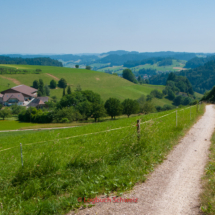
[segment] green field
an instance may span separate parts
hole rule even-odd
[[[83,69],[77,69],[57,67],[41,66],[17,65],[1,65],[1,66],[17,68],[25,68],[29,70],[42,69],[42,74],[4,74],[3,76],[10,78],[16,79],[22,84],[32,86],[33,81],[40,78],[44,80],[45,84],[49,84],[53,78],[46,74],[47,73],[51,74],[58,78],[65,78],[74,91],[79,83],[83,90],[91,90],[101,95],[102,99],[106,100],[111,97],[119,98],[121,101],[127,98],[138,99],[141,95],[145,95],[149,94],[152,90],[157,89],[161,91],[165,87],[160,85],[138,85],[128,81],[120,77],[100,72]],[[63,89],[55,89],[51,91],[51,96],[56,95],[59,99],[62,97]],[[154,99],[155,104],[158,105],[171,104],[171,101],[164,99]],[[7,84],[1,85],[1,90],[8,89]],[[0,76],[0,83],[6,81]],[[10,87],[16,85],[10,82]]]
[[[0,210],[0,214],[64,214],[73,209],[78,208],[83,204],[77,201],[78,197],[85,198],[89,198],[97,196],[101,194],[108,195],[113,192],[119,195],[131,189],[138,182],[144,182],[147,174],[153,171],[154,167],[160,163],[165,159],[166,155],[196,120],[203,112],[203,105],[197,114],[196,107],[192,107],[192,118],[190,122],[190,112],[189,108],[182,111],[178,110],[178,125],[176,128],[175,116],[175,112],[171,111],[163,112],[94,124],[70,129],[59,130],[4,133],[0,135],[0,151],[1,155],[0,164],[0,199],[1,205]],[[136,130],[136,120],[141,118],[146,123],[141,125],[141,133],[138,141]],[[21,142],[23,146],[23,151],[24,167],[21,166],[20,149],[19,145]],[[162,118],[158,118],[169,113],[171,114]],[[106,131],[106,130],[121,128],[116,130]]]

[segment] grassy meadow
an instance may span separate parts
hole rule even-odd
[[[78,84],[80,84],[83,90],[91,90],[101,95],[101,96],[104,101],[111,97],[117,98],[122,101],[127,98],[138,99],[141,95],[145,95],[149,94],[152,90],[157,89],[161,91],[164,89],[164,86],[158,85],[138,85],[128,81],[120,77],[100,72],[83,69],[77,69],[57,67],[43,66],[17,65],[5,65],[1,64],[1,66],[6,67],[11,67],[21,69],[25,68],[28,70],[42,69],[42,74],[4,74],[3,76],[10,78],[16,79],[22,84],[32,86],[33,82],[35,79],[39,80],[40,78],[43,79],[45,84],[49,84],[53,77],[50,77],[47,73],[51,74],[57,78],[65,78],[73,90],[75,90]],[[51,96],[56,96],[59,100],[62,96],[63,90],[58,88],[58,89],[51,90]],[[154,99],[154,103],[157,105],[171,104],[171,101],[164,99]],[[8,89],[7,83],[2,86],[2,90]],[[3,79],[0,74],[0,83],[5,81],[7,79]],[[10,82],[11,83],[10,87],[16,85]]]
[[[201,210],[202,210],[204,214],[209,214],[207,215],[215,214],[215,176],[214,178],[215,172],[215,131],[211,139],[211,144],[212,142],[210,149],[209,161],[205,169],[205,176],[204,176],[202,181],[203,185],[203,192],[201,195]]]
[[[178,141],[185,133],[204,112],[204,107],[202,104],[198,113],[196,106],[191,108],[192,116],[190,121],[190,108],[184,109],[178,109],[178,125],[176,128],[176,115],[175,111],[169,111],[115,120],[62,130],[37,131],[5,133],[0,134],[0,151],[1,155],[0,166],[0,214],[62,214],[79,207],[84,204],[76,200],[80,197],[85,198],[95,197],[101,194],[108,195],[113,192],[119,195],[131,189],[137,182],[144,182],[148,173],[152,171],[160,163],[164,160],[167,154]],[[136,119],[141,119],[141,131],[139,140],[137,139],[136,124]],[[21,166],[20,149],[19,145],[21,142],[23,146],[23,151],[24,167]]]

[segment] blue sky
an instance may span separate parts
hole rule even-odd
[[[72,0],[1,0],[0,5],[1,32],[0,35],[0,53],[54,53],[58,54],[67,53],[100,53],[115,50],[123,50],[144,52],[165,51],[208,52],[215,52],[215,26],[214,28],[215,15],[214,11],[215,5],[215,0],[181,0],[179,1],[173,0]]]

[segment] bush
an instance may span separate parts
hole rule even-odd
[[[22,106],[17,106],[19,105],[15,104],[11,106],[12,114],[17,115],[22,112],[22,111],[26,109],[26,108]]]
[[[154,90],[152,91],[151,91],[150,95],[157,98],[162,99],[163,97],[163,93],[158,91],[159,90]]]
[[[62,118],[61,122],[64,123],[69,123],[69,120],[66,118]]]

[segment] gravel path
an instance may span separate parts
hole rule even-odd
[[[138,198],[138,203],[112,203],[97,203],[93,208],[81,210],[76,214],[83,215],[108,215],[112,214],[117,215],[144,215],[148,214],[153,215],[176,215],[180,214],[183,215],[200,214],[200,206],[199,195],[201,191],[201,178],[203,174],[205,165],[208,158],[208,151],[210,144],[210,139],[215,127],[215,108],[211,105],[207,105],[205,114],[202,117],[190,130],[186,135],[168,156],[166,160],[149,176],[146,182],[136,186],[134,188],[130,193],[122,196],[122,198]],[[73,212],[69,214],[75,214]]]

